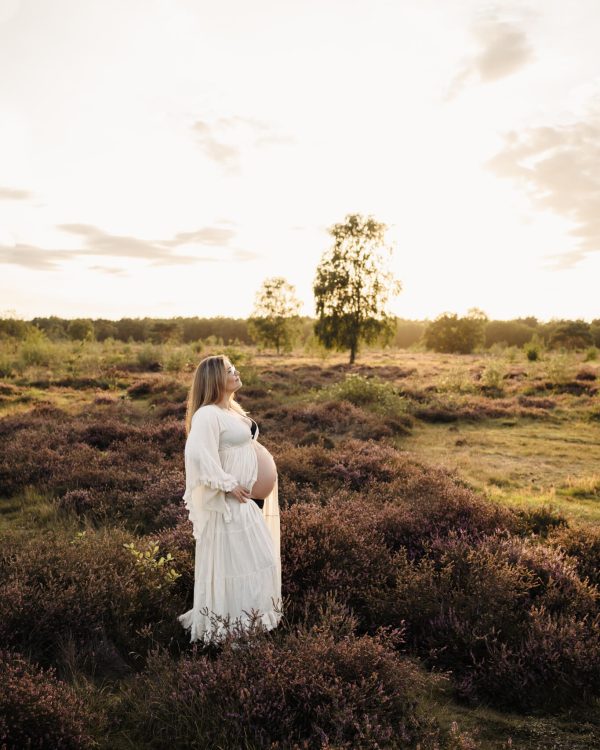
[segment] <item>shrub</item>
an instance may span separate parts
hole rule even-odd
[[[141,568],[125,545],[134,542],[137,549],[141,542],[117,528],[94,532],[88,530],[72,539],[54,533],[4,541],[0,572],[0,639],[6,645],[30,653],[42,664],[61,662],[65,644],[72,641],[80,650],[78,658],[83,669],[93,672],[96,668],[109,673],[124,674],[134,662],[137,654],[143,656],[148,644],[142,629],[147,627],[158,637],[179,636],[181,628],[174,616],[174,610],[183,611],[184,599],[178,593],[181,582],[168,583],[161,568],[150,564]],[[163,555],[171,550],[160,550]],[[172,567],[178,568],[178,559]]]
[[[540,357],[540,347],[537,345],[527,345],[523,348],[525,349],[526,356],[529,361],[538,361]]]
[[[137,352],[136,357],[137,363],[140,369],[148,371],[160,371],[162,368],[162,347],[149,344],[144,344]]]
[[[546,539],[551,531],[558,528],[567,527],[569,522],[560,510],[557,510],[548,505],[543,505],[533,508],[516,509],[515,512],[521,521],[522,527],[519,533],[523,536],[527,536],[534,534]]]
[[[365,491],[371,483],[392,481],[398,461],[398,452],[390,446],[380,444],[374,441],[364,441],[350,439],[330,450],[325,450],[319,445],[294,446],[289,444],[280,444],[277,459],[281,495],[287,498],[309,487],[324,497],[341,488]]]
[[[380,415],[357,406],[346,400],[324,400],[313,402],[284,405],[276,411],[265,409],[260,423],[261,435],[272,430],[285,435],[286,439],[301,444],[308,432],[322,433],[324,440],[328,440],[337,435],[346,435],[365,440],[374,439],[409,433],[413,419],[408,415],[397,416],[391,415]]]
[[[4,446],[0,456],[0,478],[5,493],[9,495],[25,490],[31,484],[57,497],[57,507],[88,515],[92,522],[121,522],[148,534],[156,529],[160,514],[168,505],[180,503],[184,487],[182,464],[184,433],[182,422],[172,419],[135,426],[109,413],[103,420],[93,415],[83,418],[71,418],[59,410],[42,411],[34,410],[28,414],[0,419],[0,438]]]
[[[489,640],[486,657],[461,676],[457,685],[458,693],[473,702],[488,701],[503,709],[525,711],[563,712],[566,706],[595,704],[600,680],[600,614],[587,621],[574,619],[568,616],[550,614],[544,605],[534,606],[527,612],[527,629],[521,641],[508,643],[497,637]]]
[[[87,728],[91,718],[86,703],[74,693],[68,685],[56,679],[54,667],[45,670],[30,663],[20,654],[3,648],[0,652],[0,746],[7,749],[36,748],[40,750],[84,750],[98,747],[98,743],[89,734]]]
[[[327,387],[317,393],[317,397],[323,399],[334,399],[340,401],[348,401],[357,406],[370,409],[379,414],[395,417],[405,416],[407,412],[407,401],[392,385],[377,378],[369,378],[356,374],[348,374],[343,381]]]
[[[502,391],[503,379],[506,373],[506,367],[499,362],[495,361],[487,364],[482,374],[481,379],[482,384],[488,389],[495,391]]]
[[[282,516],[281,551],[282,561],[282,587],[290,598],[287,615],[291,619],[297,619],[306,599],[312,599],[317,591],[322,596],[329,592],[334,593],[356,613],[363,632],[375,623],[370,610],[370,601],[384,596],[394,585],[394,568],[391,555],[377,531],[359,520],[357,516],[364,509],[356,498],[343,502],[338,499],[324,508],[311,504],[295,505]]]
[[[419,709],[419,699],[432,677],[424,675],[412,660],[398,655],[386,644],[383,635],[368,637],[343,636],[338,638],[327,628],[302,630],[272,638],[259,636],[236,650],[227,643],[216,660],[193,652],[176,662],[158,648],[150,657],[147,670],[128,686],[120,709],[121,725],[132,739],[150,750],[174,743],[178,746],[227,747],[279,750],[300,750],[304,748],[404,748],[417,746],[430,749],[448,747],[435,721]]]
[[[21,344],[19,352],[19,360],[22,367],[36,366],[43,367],[49,367],[53,365],[57,362],[58,358],[57,350],[42,332],[38,328],[30,331],[26,338]]]
[[[517,532],[520,526],[519,518],[510,508],[490,502],[459,481],[449,470],[438,466],[430,466],[416,461],[413,455],[399,454],[394,470],[394,478],[387,487],[372,487],[368,497],[370,508],[375,510],[375,520],[367,519],[380,529],[386,546],[393,551],[405,548],[411,560],[419,558],[428,552],[430,539],[445,537],[454,531],[473,541],[494,533]]]
[[[377,617],[380,624],[406,622],[407,641],[412,651],[422,657],[427,665],[451,671],[459,696],[475,701],[486,701],[495,706],[523,710],[576,703],[597,697],[600,683],[600,615],[597,611],[597,590],[578,578],[572,561],[552,549],[510,537],[493,536],[474,544],[458,533],[430,541],[428,554],[415,563],[409,563],[401,552],[394,595],[382,599]],[[584,667],[584,644],[589,646]]]
[[[554,529],[547,539],[549,545],[556,546],[577,561],[578,573],[582,579],[587,579],[593,584],[600,587],[600,530],[596,527],[586,524],[562,525]]]
[[[295,504],[282,514],[282,568],[285,589],[294,603],[299,603],[314,590],[335,592],[351,605],[359,617],[360,626],[364,631],[377,624],[382,601],[389,595],[395,597],[394,582],[398,566],[405,570],[404,561],[394,556],[403,550],[409,560],[417,560],[430,552],[430,541],[447,535],[457,528],[466,538],[474,541],[502,529],[518,529],[518,520],[510,510],[486,501],[451,480],[447,473],[440,470],[428,473],[424,467],[415,467],[413,460],[404,457],[395,469],[396,477],[392,483],[380,483],[357,495],[345,489],[328,498],[323,506],[317,503]]]
[[[164,362],[163,369],[169,372],[179,372],[183,370],[188,360],[186,352],[182,350],[173,350],[168,353]]]

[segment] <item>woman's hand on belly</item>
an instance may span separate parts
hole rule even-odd
[[[247,489],[240,484],[229,493],[236,497],[241,504],[249,501],[252,497],[251,493]]]

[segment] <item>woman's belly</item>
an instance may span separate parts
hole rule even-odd
[[[256,441],[253,441],[257,456],[257,478],[251,490],[251,497],[257,499],[263,499],[267,497],[273,489],[276,481],[277,471],[274,459],[266,448]]]

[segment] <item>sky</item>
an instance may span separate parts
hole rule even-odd
[[[386,224],[386,243],[393,248],[391,269],[403,288],[388,310],[403,318],[430,320],[447,311],[463,315],[475,306],[495,320],[535,315],[539,320],[600,318],[600,2],[596,0],[493,2],[465,0],[0,0],[0,316],[94,318],[200,316],[248,317],[263,280],[280,275],[293,285],[305,316],[316,314],[312,289],[317,265],[333,241],[328,229],[356,212]]]

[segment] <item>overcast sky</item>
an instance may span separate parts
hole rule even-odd
[[[269,276],[283,276],[295,286],[305,314],[314,315],[312,285],[317,264],[332,242],[327,229],[350,213],[368,214],[390,226],[386,238],[394,246],[393,269],[404,288],[390,307],[398,316],[422,319],[479,306],[493,319],[533,315],[539,318],[600,318],[600,0],[489,2],[478,0],[43,0],[0,0],[0,313],[19,316],[106,317],[250,315],[258,286]]]

